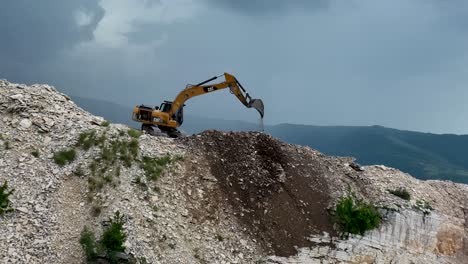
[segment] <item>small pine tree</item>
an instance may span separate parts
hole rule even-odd
[[[124,252],[126,248],[125,249],[124,243],[126,239],[126,235],[123,231],[124,219],[123,221],[124,216],[118,211],[114,213],[114,217],[109,219],[111,225],[103,232],[101,241],[100,241],[108,256],[113,263],[116,258],[116,253],[120,252]]]

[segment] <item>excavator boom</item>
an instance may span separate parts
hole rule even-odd
[[[226,73],[222,75],[214,77],[195,85],[188,85],[184,90],[180,92],[172,102],[166,101],[159,107],[152,108],[141,105],[134,108],[133,115],[133,120],[137,121],[142,123],[142,129],[151,132],[152,126],[156,126],[163,131],[177,131],[177,127],[181,125],[183,121],[183,111],[184,103],[191,98],[212,92],[224,89],[229,88],[231,93],[235,95],[246,107],[256,109],[259,113],[262,119],[264,115],[264,106],[261,99],[252,99],[241,84],[233,75]],[[222,76],[224,76],[225,81],[212,84],[208,84]]]

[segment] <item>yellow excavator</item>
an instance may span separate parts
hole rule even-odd
[[[246,107],[255,109],[259,112],[262,119],[264,115],[264,106],[261,99],[252,99],[237,79],[233,75],[226,73],[223,74],[209,79],[195,85],[187,85],[187,87],[177,95],[174,101],[164,101],[161,105],[154,108],[143,105],[138,106],[134,106],[132,118],[135,121],[142,123],[141,129],[150,134],[154,134],[154,127],[158,127],[160,131],[165,133],[170,137],[179,137],[180,133],[177,128],[183,124],[183,111],[184,103],[189,99],[196,96],[202,95],[227,88],[229,88],[230,92],[236,96]],[[222,76],[226,79],[222,82],[212,84],[208,84]]]

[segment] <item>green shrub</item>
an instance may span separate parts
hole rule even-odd
[[[140,131],[133,129],[129,129],[127,133],[129,133],[127,134],[133,138],[139,138],[141,135],[142,134],[141,131]]]
[[[40,152],[38,150],[34,150],[30,153],[35,157],[38,158],[40,156]]]
[[[108,259],[109,263],[118,263],[117,253],[125,251],[124,243],[126,239],[126,235],[123,229],[124,219],[123,221],[124,216],[117,211],[112,218],[109,219],[109,225],[103,232],[102,236],[100,240],[96,242],[95,238],[94,233],[85,226],[81,234],[80,241],[79,241],[83,249],[87,259],[88,263],[96,263],[98,255],[105,253]]]
[[[132,139],[128,144],[129,150],[131,154],[135,157],[138,155],[139,145],[138,140],[136,139]]]
[[[111,150],[113,149],[106,147],[108,146],[103,146],[101,150],[101,159],[110,163],[115,160],[115,153]]]
[[[55,152],[53,158],[55,162],[55,163],[61,166],[62,166],[73,161],[75,159],[76,155],[76,151],[73,149],[69,149],[67,150],[63,150],[56,153]]]
[[[81,147],[81,148],[85,150],[89,150],[92,146],[96,144],[96,131],[94,130],[89,130],[91,131],[84,132],[79,135],[79,139],[77,145]]]
[[[115,176],[118,177],[121,175],[121,166],[119,165],[118,164],[115,170]]]
[[[155,160],[156,164],[158,164],[160,166],[165,166],[169,164],[173,161],[170,155],[166,155],[162,157]]]
[[[109,219],[111,225],[105,229],[102,235],[101,243],[107,254],[111,260],[115,258],[115,254],[119,252],[124,252],[126,248],[125,249],[124,243],[126,239],[126,235],[123,231],[124,219],[123,221],[123,217],[118,210],[114,215],[114,217]]]
[[[405,188],[401,187],[400,188],[393,190],[389,190],[390,193],[405,200],[408,200],[408,202],[411,198],[410,194]]]
[[[99,163],[95,160],[94,160],[90,163],[89,167],[91,171],[91,174],[94,176],[97,170],[98,164]]]
[[[102,122],[101,121],[101,126],[106,127],[108,127],[110,124],[110,122],[106,120]]]
[[[148,180],[157,180],[164,169],[158,164],[158,159],[154,159],[144,156],[140,165],[140,166],[145,172],[145,176],[146,176]]]
[[[107,139],[106,133],[101,134],[96,140],[95,139],[94,145],[98,146],[98,144],[101,148],[104,147],[104,144]]]
[[[95,237],[93,232],[88,229],[89,228],[85,226],[81,234],[79,242],[81,245],[85,253],[86,258],[88,261],[92,261],[97,257],[97,253],[96,249],[97,247]]]
[[[77,176],[83,176],[84,174],[84,172],[81,166],[82,165],[78,165],[74,171],[72,172]]]
[[[375,207],[362,201],[355,201],[354,196],[347,196],[341,198],[336,206],[335,213],[337,223],[340,227],[343,233],[359,234],[363,235],[365,231],[370,230],[375,228],[379,225],[381,217],[375,208]]]
[[[0,215],[4,214],[5,213],[12,212],[13,210],[10,206],[9,196],[14,192],[14,189],[10,190],[8,190],[8,184],[6,180],[1,187],[0,185]]]
[[[4,147],[6,150],[11,149],[10,142],[6,140],[3,142],[4,146]]]

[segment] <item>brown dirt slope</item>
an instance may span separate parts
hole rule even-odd
[[[184,139],[190,146],[191,151],[208,161],[212,173],[216,178],[225,200],[239,220],[256,239],[264,246],[266,250],[277,255],[284,256],[295,254],[297,247],[303,247],[315,245],[306,238],[312,234],[321,234],[323,231],[334,234],[331,218],[327,208],[331,201],[329,186],[324,178],[327,174],[328,170],[326,165],[318,161],[314,155],[305,155],[305,148],[283,143],[266,134],[250,132],[225,133],[216,131],[207,131],[202,134]]]

